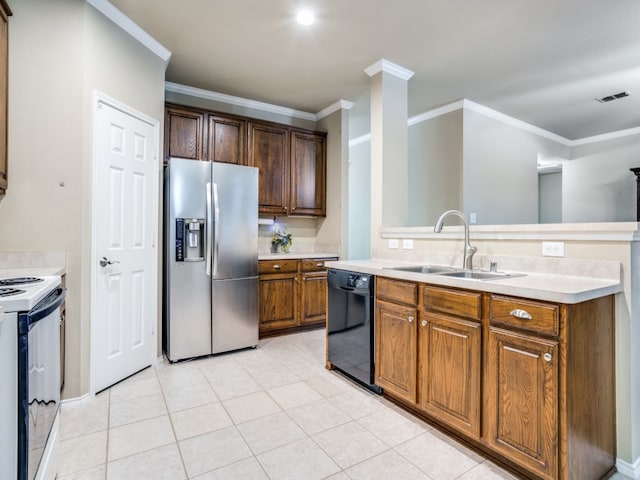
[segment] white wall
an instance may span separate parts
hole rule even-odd
[[[408,219],[408,226],[434,225],[441,214],[448,209],[462,209],[463,119],[462,110],[455,111],[409,126],[409,151],[408,196],[409,200]]]
[[[369,139],[362,140],[364,136],[369,135],[370,129],[370,96],[368,90],[354,103],[349,113],[349,136],[350,144],[348,152],[348,177],[347,181],[348,195],[348,207],[346,212],[347,220],[347,250],[345,259],[365,259],[370,257],[370,250],[371,234],[370,230],[371,220],[371,169],[370,165],[371,159],[371,147]]]
[[[0,203],[0,251],[65,251],[67,260],[67,297],[65,398],[76,397],[88,392],[89,372],[90,252],[92,133],[91,103],[95,87],[162,122],[163,101],[164,63],[130,36],[108,22],[92,7],[79,0],[23,0],[12,2],[13,15],[10,19],[9,110],[9,189]]]
[[[539,155],[567,157],[567,147],[563,145],[515,127],[468,109],[464,109],[463,146],[463,211],[468,215],[472,212],[477,213],[477,224],[529,224],[538,222],[538,184],[537,163]]]
[[[640,167],[640,134],[624,137],[576,146],[571,149],[571,160],[563,164],[563,221],[570,222],[636,221],[636,177],[628,168]]]
[[[539,213],[539,223],[562,223],[562,172],[556,172],[552,173],[538,174],[538,191]]]

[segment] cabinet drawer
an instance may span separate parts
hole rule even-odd
[[[482,294],[477,292],[470,292],[446,289],[428,286],[424,286],[422,290],[422,302],[425,309],[461,316],[477,320],[481,319]]]
[[[259,263],[259,274],[282,273],[297,272],[298,264],[298,260],[261,260]]]
[[[504,326],[539,333],[556,336],[559,334],[559,309],[558,305],[530,301],[492,295],[490,303],[490,320],[491,324]]]
[[[307,272],[314,271],[325,270],[325,261],[336,260],[336,258],[322,258],[320,259],[308,259],[300,261],[301,265],[301,272]]]
[[[376,278],[376,294],[378,299],[410,305],[414,306],[417,305],[418,295],[418,287],[417,283],[381,277]]]

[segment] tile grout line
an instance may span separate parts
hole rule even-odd
[[[160,382],[159,374],[155,365],[154,364],[154,369],[156,373],[156,378],[158,382],[167,413],[168,418],[174,438],[184,473],[186,479],[189,479],[189,473],[187,469],[180,444],[177,437],[173,420],[166,397],[164,387],[161,381]]]

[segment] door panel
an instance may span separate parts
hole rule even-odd
[[[95,141],[94,235],[95,251],[95,297],[92,309],[93,387],[98,392],[151,364],[155,350],[156,294],[156,256],[153,238],[157,213],[157,190],[153,187],[157,182],[156,127],[100,100],[97,106]],[[104,266],[98,261],[104,258]]]
[[[556,478],[558,451],[557,439],[558,419],[558,344],[554,341],[532,337],[491,327],[489,337],[489,348],[487,360],[487,397],[496,402],[488,404],[487,431],[490,446],[507,457],[511,458],[536,472],[544,478]]]

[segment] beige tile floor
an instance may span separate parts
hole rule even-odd
[[[62,409],[59,480],[128,479],[271,480],[374,480],[378,479],[465,480],[498,480],[515,478],[498,467],[383,399],[324,369],[325,332],[319,330],[260,341],[259,348],[175,364],[164,363],[147,369],[77,406]]]

